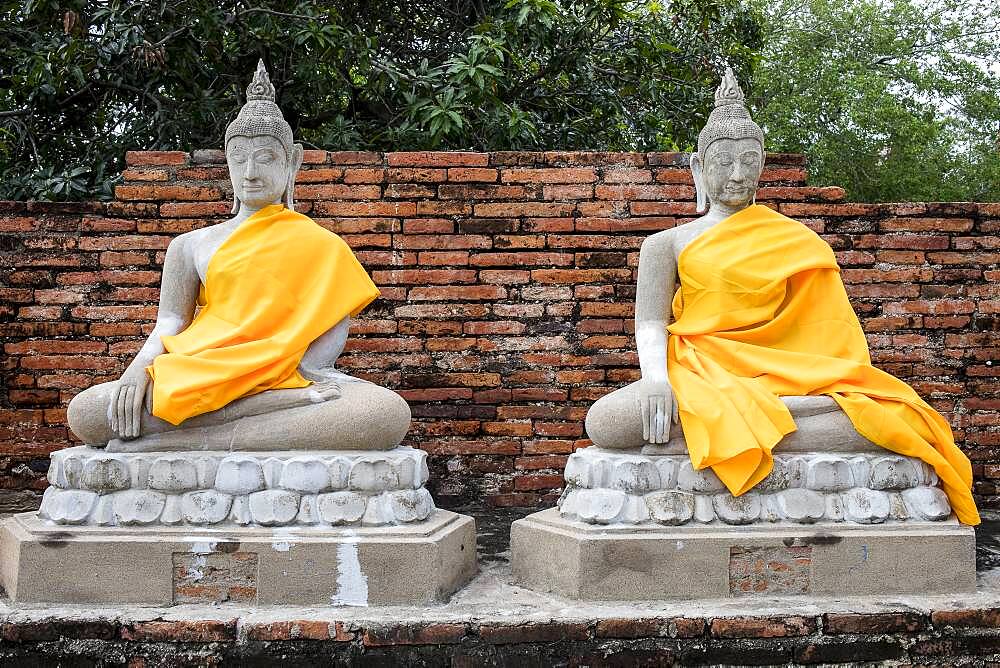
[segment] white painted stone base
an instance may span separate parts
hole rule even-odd
[[[737,498],[731,495],[711,469],[694,470],[687,454],[655,454],[590,447],[578,450],[569,457],[565,471],[566,487],[558,505],[564,518],[592,524],[617,525],[685,525],[690,524],[719,525],[847,523],[900,525],[912,522],[945,521],[952,513],[948,498],[938,486],[938,477],[926,463],[883,450],[851,452],[801,452],[775,455],[773,471],[753,489]]]
[[[889,526],[823,522],[807,525],[756,524],[738,527],[692,524],[683,526],[639,525],[595,525],[561,517],[557,509],[548,509],[513,523],[511,533],[512,566],[515,585],[581,600],[623,600],[765,598],[790,595],[843,596],[959,594],[976,590],[974,530],[952,519],[938,522],[913,521]]]
[[[233,602],[245,605],[300,605],[317,606],[422,605],[445,601],[476,574],[476,538],[473,518],[438,509],[422,522],[389,527],[265,528],[232,526],[224,528],[56,526],[29,512],[11,517],[0,526],[0,579],[10,599],[18,603],[73,603],[111,605],[132,604],[164,606],[179,603],[214,603]]]
[[[335,526],[383,526],[422,522],[435,511],[432,495],[423,487],[428,477],[425,451],[402,446],[386,451],[166,452],[114,453],[81,445],[52,453],[48,477],[51,486],[45,490],[39,516],[57,525],[109,526],[286,527],[326,529]]]

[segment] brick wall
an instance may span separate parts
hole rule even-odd
[[[373,153],[308,151],[296,191],[300,209],[349,242],[384,294],[357,321],[340,365],[345,371],[393,387],[410,401],[415,419],[407,442],[431,453],[433,491],[444,505],[481,501],[494,505],[550,505],[557,497],[566,456],[587,442],[582,417],[595,398],[638,377],[631,318],[639,245],[647,235],[693,218],[693,189],[681,154],[533,153]],[[153,324],[163,250],[177,233],[226,219],[231,193],[221,151],[131,153],[115,202],[82,204],[0,203],[0,335],[4,340],[0,404],[0,510],[33,507],[43,486],[48,454],[72,440],[64,425],[64,405],[80,388],[117,377]],[[1000,443],[1000,372],[992,360],[1000,357],[1000,204],[943,203],[843,204],[841,188],[807,188],[801,156],[771,155],[757,199],[811,226],[833,246],[878,365],[908,381],[952,421],[959,442],[975,463],[978,497],[984,507],[999,507],[1000,460],[994,447]]]

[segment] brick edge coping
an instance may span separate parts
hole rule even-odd
[[[407,621],[348,621],[310,609],[275,608],[252,612],[235,610],[231,616],[222,607],[202,616],[190,615],[182,606],[169,612],[160,609],[136,614],[134,619],[125,613],[62,609],[54,613],[39,609],[14,611],[0,616],[0,656],[14,657],[39,652],[51,657],[87,654],[122,651],[146,654],[155,662],[156,643],[180,644],[203,660],[207,651],[224,658],[285,650],[307,655],[310,650],[358,660],[366,656],[397,656],[416,651],[442,659],[471,651],[473,659],[507,655],[502,646],[521,645],[592,659],[625,653],[633,658],[714,663],[740,657],[799,663],[856,660],[916,659],[938,661],[962,656],[1000,653],[1000,606],[918,611],[911,609],[871,612],[848,612],[782,615],[696,616],[618,616],[572,620],[540,620],[530,616],[502,621],[467,619]]]

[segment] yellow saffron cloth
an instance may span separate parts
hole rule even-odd
[[[301,388],[310,384],[296,369],[309,344],[349,315],[355,315],[381,294],[345,242],[304,215],[273,204],[245,219],[214,253],[207,268],[203,295],[204,305],[190,325],[178,335],[161,337],[166,350],[147,369],[153,379],[153,414],[175,425],[191,417],[222,408],[236,399],[272,389]]]
[[[872,365],[864,333],[848,299],[833,252],[827,243],[804,225],[760,205],[753,205],[722,221],[690,241],[677,258],[681,286],[672,303],[674,321],[668,328],[668,375],[675,391],[680,420],[694,468],[711,467],[734,496],[745,493],[768,475],[773,465],[772,448],[796,427],[780,396],[828,395],[836,401],[862,436],[889,450],[923,460],[935,470],[960,522],[975,526],[980,520],[971,492],[971,463],[955,444],[949,424],[905,383]]]

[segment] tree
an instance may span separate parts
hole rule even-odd
[[[1000,197],[1000,14],[1000,6],[993,0],[755,0],[766,34],[753,88],[758,121],[764,128],[769,150],[803,152],[808,155],[811,180],[818,185],[844,185],[851,199],[863,201],[997,201]]]
[[[323,3],[270,0],[263,2],[191,0],[129,2],[86,0],[0,0],[0,141],[0,197],[68,199],[110,195],[126,149],[187,149],[220,145],[226,123],[236,114],[257,59],[263,57],[278,89],[278,102],[299,138],[317,148],[394,150],[431,149],[568,149],[649,150],[692,146],[705,119],[719,68],[726,62],[747,75],[760,33],[752,12],[739,0],[677,0],[668,4],[619,0],[431,0]]]

